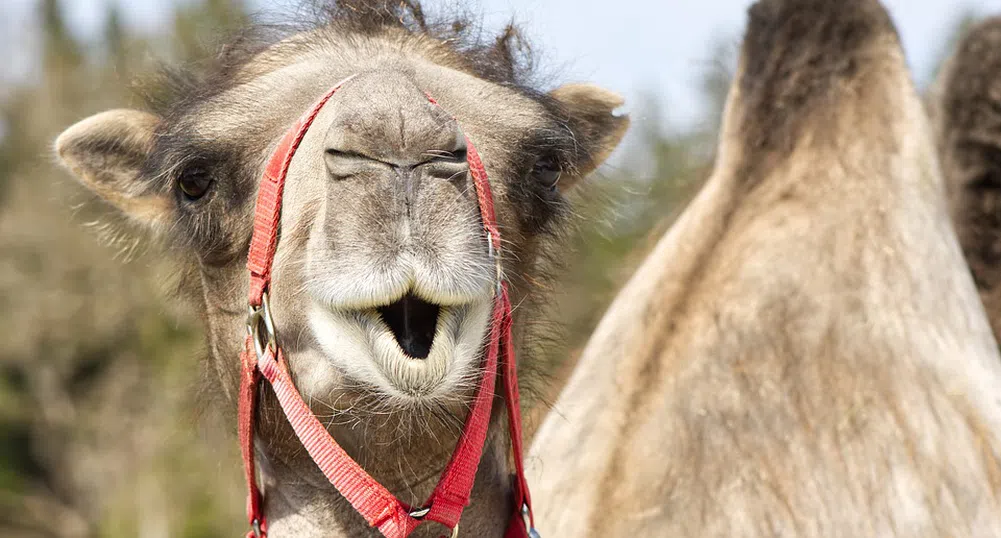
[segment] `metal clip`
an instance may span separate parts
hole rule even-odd
[[[494,263],[495,269],[495,287],[494,292],[495,296],[500,296],[502,292],[503,270],[499,248],[494,243],[493,234],[487,231],[488,255]]]
[[[255,538],[261,538],[263,535],[260,520],[254,519],[251,524],[253,534]]]
[[[271,313],[268,294],[265,292],[262,297],[262,304],[258,307],[250,306],[248,310],[247,325],[247,330],[252,339],[258,360],[262,359],[269,348],[274,354],[277,350],[276,335],[273,319]]]
[[[431,510],[430,506],[427,507],[413,510],[409,512],[409,516],[417,520],[422,520]]]
[[[419,521],[423,520],[431,510],[430,506],[422,508],[416,509],[409,512],[409,516]],[[458,523],[452,529],[450,536],[450,538],[456,538],[458,535]]]
[[[532,526],[531,522],[531,518],[529,512],[529,508],[526,502],[522,506],[522,514],[524,521],[525,528],[527,529],[529,538],[541,538],[540,533]]]

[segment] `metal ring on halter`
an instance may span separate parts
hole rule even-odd
[[[261,538],[263,535],[260,522],[258,519],[254,519],[251,524],[253,533],[256,538]]]
[[[430,506],[422,508],[413,510],[408,513],[413,518],[417,520],[422,520],[431,510]]]
[[[500,296],[502,289],[502,283],[503,273],[499,249],[494,245],[493,238],[493,234],[488,232],[487,236],[488,250],[488,255],[494,263],[495,267],[495,296]]]
[[[265,292],[262,296],[262,302],[260,307],[250,306],[248,311],[247,326],[248,333],[251,337],[258,360],[264,357],[266,350],[270,349],[273,353],[277,350],[276,335],[273,319],[271,314],[268,294]],[[260,333],[263,326],[264,334]],[[262,337],[267,340],[262,342]]]
[[[412,510],[409,512],[409,516],[419,521],[423,519],[431,510],[430,506],[426,507]],[[456,538],[458,535],[458,523],[452,529],[451,533],[450,538]]]

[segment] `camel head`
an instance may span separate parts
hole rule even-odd
[[[85,186],[175,246],[177,256],[192,259],[214,367],[223,391],[233,400],[245,327],[247,285],[246,262],[256,194],[263,167],[282,135],[311,104],[340,80],[354,76],[320,111],[292,160],[286,185],[270,297],[277,333],[301,394],[349,453],[402,498],[418,500],[433,483],[452,448],[479,376],[480,353],[488,326],[495,275],[466,161],[467,138],[476,146],[488,172],[501,230],[503,271],[512,288],[512,301],[528,305],[544,279],[568,213],[565,192],[603,162],[623,136],[629,120],[612,112],[623,103],[617,95],[588,84],[570,84],[545,93],[527,85],[528,74],[519,58],[519,37],[513,28],[488,43],[476,42],[462,21],[431,22],[415,3],[341,2],[319,24],[262,43],[250,37],[231,44],[202,78],[173,85],[174,98],[149,111],[115,110],[94,115],[67,129],[55,143],[59,158]],[[281,416],[265,393],[260,416],[258,452],[270,480],[290,469],[318,488],[323,488]],[[515,312],[515,339],[523,342],[531,308]]]

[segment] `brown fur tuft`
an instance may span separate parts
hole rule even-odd
[[[273,45],[294,35],[309,32],[314,37],[298,45],[308,48],[355,37],[391,37],[418,48],[424,48],[437,59],[485,80],[514,88],[536,97],[542,94],[531,85],[538,78],[530,47],[517,26],[511,23],[497,36],[488,36],[471,15],[460,9],[437,16],[429,15],[417,0],[339,0],[314,6],[306,20],[290,24],[258,24],[231,35],[219,46],[217,55],[196,69],[178,69],[164,66],[154,80],[155,84],[143,84],[139,89],[151,109],[168,117],[181,115],[193,105],[245,81],[241,75],[243,69]],[[158,91],[142,91],[154,87]]]
[[[819,115],[831,112],[839,97],[862,75],[883,59],[872,46],[884,39],[898,40],[892,21],[876,0],[763,0],[751,7],[742,53],[742,67],[738,84],[742,111],[738,127],[747,152],[788,151],[807,125]]]

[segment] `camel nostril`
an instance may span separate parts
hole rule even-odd
[[[345,151],[332,148],[329,148],[324,151],[324,162],[330,176],[335,180],[345,179],[360,173],[374,165],[379,164],[379,161],[364,154],[352,151]]]
[[[349,162],[346,155],[334,149],[327,149],[324,153],[324,161],[330,177],[336,180],[344,179],[350,176],[353,170],[353,163]]]

